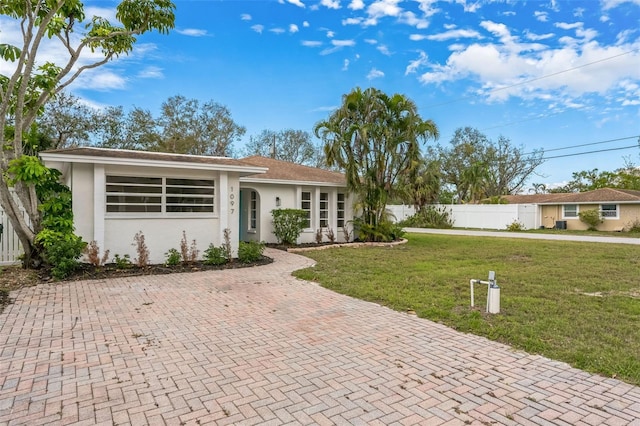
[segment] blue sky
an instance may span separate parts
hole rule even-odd
[[[402,93],[415,101],[423,118],[434,119],[440,130],[439,144],[447,144],[457,127],[472,126],[496,140],[501,134],[526,150],[545,149],[547,157],[570,155],[546,161],[531,182],[560,183],[569,180],[572,172],[590,169],[611,170],[623,166],[625,156],[640,164],[640,149],[624,149],[585,155],[571,155],[581,152],[637,146],[640,133],[640,0],[539,1],[407,0],[263,0],[177,1],[175,29],[168,35],[143,35],[132,53],[86,75],[74,84],[72,92],[94,106],[118,105],[148,109],[155,113],[166,98],[179,94],[204,101],[213,100],[229,107],[235,121],[248,128],[244,141],[266,129],[277,130],[289,128],[309,131],[341,103],[341,96],[357,86],[364,88],[373,86],[389,93]],[[114,18],[115,2],[88,1],[88,13]],[[0,38],[11,39],[15,27],[0,20]],[[553,151],[559,148],[599,142],[621,138],[631,139]]]

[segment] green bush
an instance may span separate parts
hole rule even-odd
[[[174,266],[180,264],[181,260],[181,254],[177,249],[173,248],[170,248],[167,253],[165,253],[166,258],[165,263],[166,266]]]
[[[227,263],[229,260],[226,253],[226,249],[224,246],[220,247],[216,247],[211,243],[208,248],[204,252],[204,258],[203,262],[208,265],[221,265]]]
[[[374,226],[367,223],[361,218],[354,218],[353,222],[355,235],[357,235],[357,240],[368,242],[387,242],[400,240],[405,233],[400,224],[397,224],[387,220],[382,221]]]
[[[249,242],[242,242],[242,240],[239,244],[238,253],[238,260],[242,263],[249,263],[257,261],[262,258],[262,254],[264,250],[264,244],[262,243],[253,241]]]
[[[515,232],[527,230],[523,224],[516,220],[514,220],[511,224],[507,225],[506,230],[508,231]]]
[[[295,244],[307,222],[307,212],[299,209],[276,209],[271,211],[273,219],[274,233],[280,243],[290,245]]]
[[[626,228],[627,232],[634,233],[640,233],[640,219],[635,219],[627,224]]]
[[[592,209],[579,212],[579,216],[580,220],[588,226],[588,230],[593,231],[597,230],[597,226],[603,222],[602,217],[600,213],[597,209]]]
[[[114,260],[115,266],[116,264],[116,269],[128,269],[132,267],[132,263],[128,254],[126,254],[122,257],[121,258],[119,254],[115,254]]]
[[[425,206],[412,216],[400,222],[401,227],[431,228],[448,229],[453,227],[453,221],[450,213],[445,206]]]
[[[86,244],[81,238],[73,234],[66,234],[49,229],[45,229],[36,236],[36,242],[43,247],[43,257],[50,267],[52,277],[59,280],[63,279],[69,276],[72,272],[78,268],[79,264],[78,260],[82,255],[85,248]]]

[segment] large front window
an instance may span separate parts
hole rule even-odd
[[[320,220],[320,228],[328,228],[329,224],[329,194],[327,193],[321,192],[320,195],[319,216]]]
[[[201,179],[190,179],[155,177],[119,176],[107,175],[106,180],[106,211],[112,213],[214,213],[215,180]]]
[[[337,228],[341,228],[345,226],[345,194],[343,193],[338,193],[337,196]]]

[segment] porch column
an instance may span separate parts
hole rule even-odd
[[[93,181],[94,185],[93,192],[93,238],[102,250],[106,250],[105,245],[105,225],[106,203],[106,178],[104,165],[100,164],[94,164],[94,177]]]

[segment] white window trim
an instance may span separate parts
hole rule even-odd
[[[130,219],[134,218],[147,219],[179,218],[183,219],[194,218],[218,218],[219,216],[217,207],[218,203],[218,180],[211,177],[206,177],[190,176],[186,177],[180,176],[172,176],[152,174],[138,175],[140,174],[116,173],[105,173],[104,189],[104,215],[105,219],[116,219],[123,218]],[[115,194],[107,192],[108,178],[109,176],[120,177],[157,178],[162,178],[162,192],[157,195],[161,196],[161,212],[107,212],[107,196]],[[196,179],[209,180],[213,181],[213,212],[166,212],[166,197],[173,195],[166,192],[167,184],[166,179]]]
[[[302,189],[300,193],[300,209],[308,213],[309,217],[308,222],[309,220],[309,226],[304,228],[303,232],[309,232],[313,231],[314,217],[313,211],[314,209],[314,191],[310,189]],[[303,208],[303,202],[309,202],[309,208],[307,209]],[[303,197],[305,193],[309,193],[309,200],[305,200]]]
[[[329,191],[325,192],[320,191],[319,195],[318,214],[318,224],[320,229],[327,229],[331,227],[331,223],[330,219],[331,211],[330,195]],[[326,217],[322,219],[322,212],[326,212]],[[326,198],[324,201],[322,198],[322,194],[326,194]],[[322,221],[326,222],[325,226],[322,226]],[[323,209],[322,207],[324,202],[325,208]]]
[[[257,191],[251,189],[249,199],[249,221],[248,232],[252,233],[256,233],[257,229],[258,216],[257,212],[258,206],[258,196]]]
[[[579,219],[580,205],[578,204],[563,204],[562,207],[562,219],[572,220],[573,219]],[[574,216],[566,216],[565,213],[565,207],[568,205],[575,205],[576,207],[576,215]]]
[[[611,203],[607,203],[599,205],[599,209],[602,219],[607,220],[616,220],[620,219],[620,206],[619,204]],[[615,213],[617,214],[614,216],[604,216],[603,213],[602,206],[605,205],[614,205],[616,208]]]

